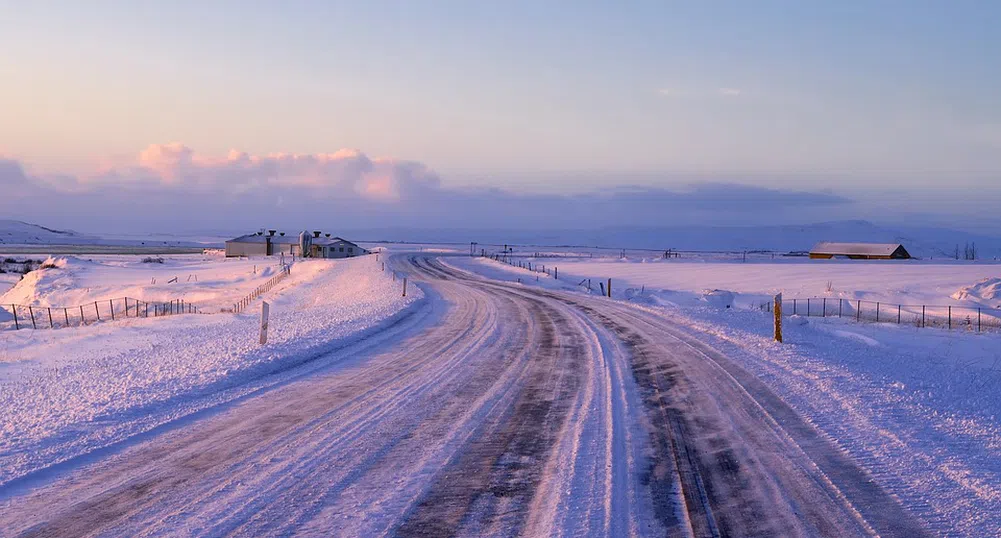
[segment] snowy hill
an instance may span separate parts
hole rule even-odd
[[[101,238],[82,234],[73,231],[52,229],[37,225],[15,220],[0,220],[0,243],[24,245],[31,244],[87,244],[99,242]]]
[[[214,238],[207,238],[203,241],[199,241],[167,235],[120,234],[112,237],[85,234],[68,230],[60,230],[15,220],[0,220],[0,246],[47,245],[131,247],[152,246],[187,247],[200,248],[206,246],[219,246],[222,242]]]

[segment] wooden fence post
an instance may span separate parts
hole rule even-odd
[[[109,299],[109,307],[111,314],[112,321],[113,320],[115,320],[113,305],[113,303],[111,299]]]
[[[260,336],[260,344],[263,345],[267,343],[267,338],[269,319],[269,305],[265,300],[262,303],[261,317]]]
[[[35,329],[37,328],[36,325],[35,319],[33,315],[33,309],[29,304],[29,313],[32,324],[32,328]]]
[[[403,282],[403,289],[402,296],[405,297],[406,297],[407,288],[408,278],[406,277],[404,277]]]
[[[100,318],[98,304],[96,301],[94,303],[97,320],[98,321],[100,321]]]
[[[66,308],[64,308],[64,316],[65,326],[69,327],[68,313],[68,309]]]
[[[85,317],[83,307],[81,304],[79,307],[80,311],[81,323],[81,325],[86,325]]]
[[[11,306],[14,317],[15,325],[15,330],[19,330],[19,323],[17,315],[16,305],[12,304]]]
[[[54,329],[53,319],[52,321],[51,307],[47,307],[47,311],[48,317],[50,324],[50,329]]]
[[[774,339],[781,344],[783,342],[782,327],[782,294],[780,293],[774,297]]]
[[[612,279],[608,277],[607,284],[607,289],[608,297],[611,298],[612,296]]]

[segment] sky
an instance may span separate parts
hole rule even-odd
[[[554,199],[568,206],[560,225],[654,224],[697,218],[751,224],[846,218],[892,221],[922,220],[966,229],[1001,224],[1001,75],[995,52],[1001,49],[1001,3],[990,1],[637,1],[633,2],[295,1],[0,1],[0,184],[19,191],[0,203],[0,214],[63,225],[162,226],[146,212],[107,217],[107,206],[162,205],[187,190],[202,194],[206,225],[250,225],[249,215],[217,209],[227,204],[284,214],[278,202],[308,191],[314,219],[333,206],[344,219],[370,218],[395,224],[435,226],[454,221],[482,226],[544,226]],[[710,193],[710,203],[701,214],[636,207],[641,200],[667,200],[677,205]],[[488,208],[500,197],[518,211],[506,216],[465,212],[464,207]]]

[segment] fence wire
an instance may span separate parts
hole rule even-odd
[[[948,305],[906,305],[902,304],[834,298],[813,297],[803,299],[799,298],[783,300],[783,314],[788,316],[823,317],[849,319],[859,322],[884,323],[915,326],[920,328],[933,327],[948,329],[959,329],[976,332],[989,331],[1001,331],[1001,309],[992,308]],[[771,312],[774,306],[772,302],[763,304],[763,309]]]
[[[150,302],[127,297],[117,299],[99,300],[84,305],[66,306],[53,306],[21,305],[15,304],[1,305],[13,318],[9,328],[14,330],[27,329],[51,329],[90,325],[94,323],[131,318],[144,318],[199,313],[197,306],[180,299],[163,302]]]

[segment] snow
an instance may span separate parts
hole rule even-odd
[[[0,306],[13,304],[47,307],[71,307],[95,302],[120,301],[123,297],[149,302],[164,302],[181,299],[198,307],[200,312],[212,313],[231,308],[234,303],[271,278],[279,269],[279,259],[234,259],[212,254],[159,256],[163,263],[145,263],[142,256],[114,256],[68,257],[47,260],[56,267],[33,271],[0,297]],[[304,270],[313,270],[314,264],[299,265]]]
[[[390,273],[381,271],[374,255],[342,260],[311,260],[294,264],[291,275],[262,298],[271,303],[268,345],[258,346],[259,306],[252,306],[243,314],[190,315],[127,320],[54,330],[0,330],[0,446],[0,485],[74,457],[94,451],[274,382],[268,376],[313,361],[350,339],[359,338],[398,317],[421,300],[423,293],[413,286],[404,299]],[[64,268],[43,270],[29,282],[8,291],[3,300],[28,300],[40,304],[124,295],[186,294],[194,302],[222,305],[268,277],[260,260],[257,275],[252,274],[253,260],[233,261],[195,257],[168,258],[163,267],[121,257],[96,261],[68,259]],[[177,287],[162,285],[165,276],[181,275]],[[184,274],[199,274],[198,282],[185,283]],[[147,286],[150,275],[158,276],[156,286]]]
[[[974,285],[970,286],[964,287],[950,297],[958,301],[974,301],[979,303],[1001,299],[1001,278],[986,278]]]
[[[734,293],[737,304],[752,305],[766,301],[781,291],[786,298],[828,297],[881,302],[889,304],[916,304],[997,307],[999,303],[986,297],[968,297],[961,300],[952,297],[956,290],[987,279],[1001,277],[1001,264],[984,262],[888,261],[857,261],[786,259],[752,261],[747,263],[706,259],[663,259],[657,258],[635,259],[527,259],[521,260],[557,268],[569,280],[613,278],[613,288],[624,291],[631,288],[663,291],[666,299],[691,304],[701,299],[706,290],[726,290]]]
[[[1001,536],[1001,352],[1001,334],[927,329],[891,324],[856,324],[849,320],[791,317],[784,326],[785,344],[772,342],[770,314],[749,308],[754,300],[782,290],[788,297],[824,295],[828,282],[835,282],[832,294],[876,300],[926,301],[941,304],[978,304],[991,298],[992,275],[1001,273],[999,265],[916,262],[829,262],[724,263],[683,261],[593,261],[540,259],[535,261],[559,266],[560,282],[544,276],[538,281],[546,287],[578,291],[581,278],[613,278],[613,295],[666,317],[759,377],[838,446],[869,470],[878,483],[900,499],[937,534],[969,536]],[[537,285],[522,269],[482,258],[449,257],[448,264],[507,282],[521,277],[526,285]],[[982,283],[960,298],[951,298],[952,292],[972,282]],[[737,308],[726,308],[726,291],[734,292]]]
[[[90,245],[113,246],[202,246],[206,244],[221,244],[215,237],[199,237],[192,239],[180,237],[161,235],[117,235],[113,237],[107,237],[89,234],[85,234],[69,230],[59,230],[21,221],[0,219],[0,247],[12,245]]]

